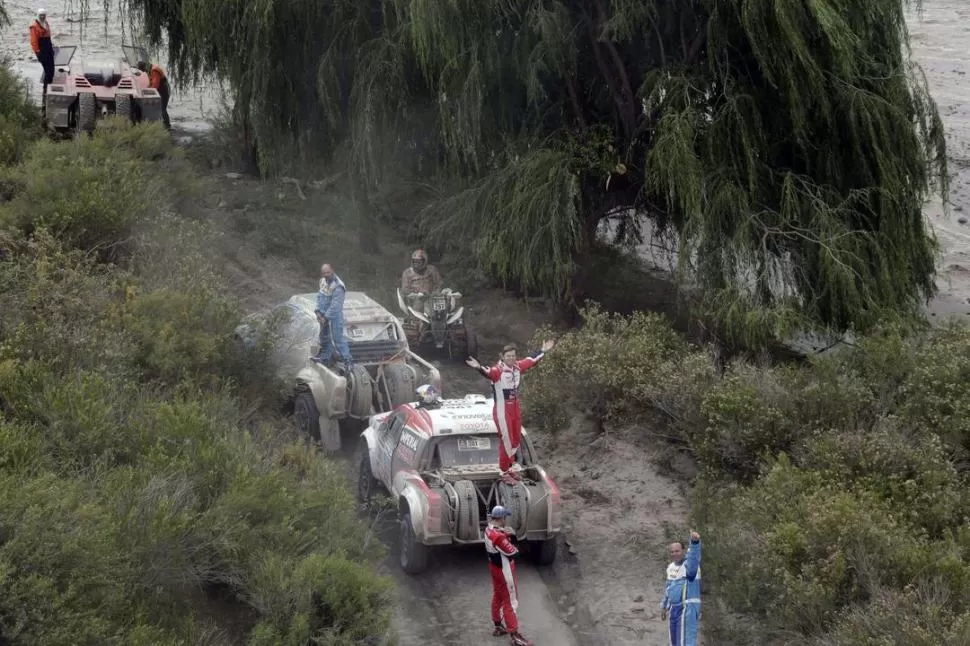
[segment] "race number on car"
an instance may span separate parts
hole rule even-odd
[[[466,451],[489,450],[491,446],[491,440],[488,438],[483,438],[470,437],[466,438],[458,438],[458,447],[459,451]]]

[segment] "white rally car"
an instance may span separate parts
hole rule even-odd
[[[502,481],[498,464],[498,433],[492,417],[492,401],[480,395],[468,395],[461,399],[444,399],[432,408],[415,404],[402,404],[391,411],[373,416],[361,436],[361,457],[358,481],[358,497],[365,503],[378,491],[387,492],[396,502],[400,519],[399,542],[400,565],[407,573],[416,574],[427,568],[430,546],[481,543],[488,510],[498,503],[513,512],[507,523],[514,532],[520,545],[528,544],[528,549],[540,565],[553,564],[557,555],[557,540],[561,527],[560,495],[557,486],[538,463],[536,453],[527,433],[524,429],[520,447],[521,481],[513,486]]]

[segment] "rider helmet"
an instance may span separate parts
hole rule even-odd
[[[416,249],[411,256],[411,267],[418,273],[422,273],[426,270],[427,264],[427,255],[423,249]]]
[[[415,390],[418,397],[418,400],[421,405],[427,406],[439,403],[440,401],[437,391],[432,384],[425,384],[420,386]]]

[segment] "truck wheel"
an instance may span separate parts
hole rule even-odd
[[[399,562],[403,570],[408,574],[415,575],[422,573],[427,567],[429,558],[429,550],[427,546],[420,543],[417,538],[413,529],[410,512],[406,512],[401,518],[399,538]]]
[[[390,400],[386,402],[388,411],[397,406],[414,401],[416,387],[415,382],[415,373],[412,367],[403,363],[385,365],[383,369],[383,378],[382,399],[385,395],[384,387]]]
[[[315,403],[312,393],[305,391],[301,391],[296,396],[294,400],[294,417],[299,431],[304,435],[316,442],[320,442],[321,438],[321,431],[319,421],[319,412]]]
[[[128,122],[133,123],[135,119],[134,116],[132,96],[127,94],[116,94],[115,96],[116,116],[123,118]]]
[[[548,566],[553,564],[556,560],[558,552],[558,541],[556,536],[552,538],[540,541],[533,541],[530,545],[530,550],[536,563],[541,566]]]
[[[79,93],[78,98],[77,117],[76,128],[79,133],[93,133],[96,124],[97,114],[97,102],[93,93]]]
[[[365,367],[355,364],[346,376],[347,380],[347,409],[352,416],[359,418],[367,417],[371,413],[373,406],[373,382],[369,373]]]
[[[473,482],[467,480],[454,482],[453,487],[458,499],[458,510],[457,537],[462,540],[479,540],[480,536],[479,518],[480,510],[479,498]]]
[[[370,456],[366,444],[361,444],[362,453],[359,467],[358,480],[358,501],[362,503],[369,503],[380,484],[373,475],[370,460]]]

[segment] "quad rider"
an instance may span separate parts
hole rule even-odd
[[[171,92],[171,88],[164,69],[157,65],[139,61],[136,68],[148,75],[149,83],[149,87],[156,90],[161,98],[163,122],[166,129],[171,130],[171,123],[168,111],[168,106]]]
[[[489,568],[492,585],[491,617],[494,627],[493,636],[509,635],[512,646],[532,646],[532,643],[519,633],[517,614],[518,604],[515,562],[520,553],[515,544],[515,536],[511,529],[506,526],[506,520],[512,513],[502,506],[495,506],[492,510],[484,534],[484,543],[489,562]]]
[[[498,363],[491,367],[483,367],[474,356],[467,359],[466,364],[480,372],[492,382],[494,398],[493,418],[500,434],[499,454],[502,477],[507,483],[513,483],[520,477],[517,457],[521,435],[521,412],[518,395],[522,373],[534,367],[555,344],[553,340],[547,340],[543,344],[540,352],[517,361],[517,347],[512,344],[506,345],[503,349]]]
[[[442,291],[443,281],[439,272],[435,266],[428,264],[427,255],[423,249],[416,249],[411,256],[411,266],[404,270],[401,279],[401,292],[407,298],[412,294],[424,296]]]
[[[328,364],[331,360],[334,346],[348,369],[352,363],[352,359],[349,348],[349,344],[344,334],[344,315],[343,310],[346,291],[346,287],[342,281],[334,272],[330,264],[323,264],[321,268],[321,275],[315,313],[320,326],[319,339],[319,353],[310,358],[317,363]]]
[[[42,80],[43,86],[43,95],[46,96],[48,84],[52,83],[55,71],[55,55],[51,37],[51,28],[48,22],[46,9],[40,8],[37,12],[37,17],[29,28],[30,41],[33,52],[43,68]]]

